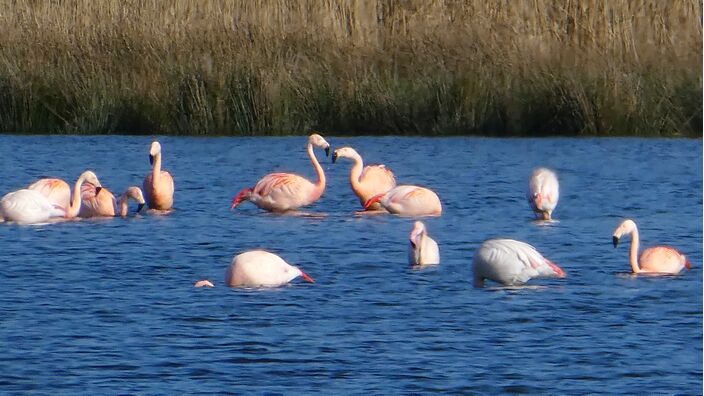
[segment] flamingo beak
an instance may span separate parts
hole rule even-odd
[[[330,147],[329,146],[325,147],[326,158],[327,156],[328,158],[330,151]]]
[[[687,258],[684,265],[686,269],[690,270],[691,268],[691,264],[689,260]]]
[[[613,244],[613,246],[616,248],[617,247],[619,242],[619,238],[617,236],[613,236],[612,240]]]
[[[143,209],[144,205],[145,204],[142,203],[138,204],[137,211],[134,213],[138,213]]]
[[[334,164],[336,161],[338,157],[338,156],[337,152],[334,152],[332,156],[332,163]]]
[[[315,283],[315,282],[311,277],[301,270],[301,277],[306,281],[311,283]]]
[[[153,165],[154,160],[154,156],[150,154],[149,157],[150,166],[151,165]]]
[[[95,192],[96,190],[96,196],[102,189],[102,187],[98,186],[97,185]]]

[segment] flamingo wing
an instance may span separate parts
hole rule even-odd
[[[261,207],[277,210],[285,210],[294,209],[309,204],[316,198],[311,195],[314,189],[313,183],[298,175],[287,173],[274,173],[266,176],[259,181],[252,190],[252,196],[251,200]]]
[[[45,179],[40,179],[28,186],[27,189],[37,191],[49,199],[49,201],[64,208],[68,208],[70,205],[70,199],[71,193],[70,186],[63,180],[55,178],[43,178]]]
[[[688,266],[688,262],[685,256],[675,248],[668,246],[655,246],[645,249],[640,255],[638,261],[642,270],[646,272],[673,273],[679,273],[684,268]]]
[[[368,185],[376,190],[373,194],[386,192],[395,187],[396,183],[393,172],[383,165],[369,165],[365,166],[360,177],[360,183]]]
[[[0,201],[0,212],[5,220],[15,221],[21,223],[35,223],[45,221],[52,217],[60,217],[65,215],[65,210],[55,205],[46,197],[36,190],[24,189],[6,194]]]

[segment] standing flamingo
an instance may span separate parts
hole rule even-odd
[[[114,196],[108,189],[104,188],[98,189],[90,183],[84,183],[82,187],[82,203],[79,217],[112,217],[118,214],[123,217],[127,216],[128,210],[128,200],[133,198],[138,204],[137,213],[141,211],[145,203],[141,188],[134,186],[129,187],[121,196],[118,204]]]
[[[557,277],[562,278],[566,276],[565,272],[555,264],[541,255],[533,246],[520,241],[509,239],[491,239],[484,242],[474,254],[473,265],[474,287],[483,287],[485,278],[509,286],[523,284],[532,278],[545,277]]]
[[[432,191],[426,188],[412,185],[402,185],[394,188],[384,194],[379,194],[371,198],[364,204],[364,208],[367,209],[377,202],[390,213],[405,216],[439,216],[442,212],[442,208],[441,203],[437,195]]]
[[[146,195],[146,200],[149,208],[163,211],[167,211],[171,209],[173,205],[174,183],[173,179],[169,172],[161,169],[161,144],[157,141],[153,141],[150,146],[149,159],[152,166],[152,172],[145,177],[143,183],[143,190]]]
[[[420,221],[416,221],[412,230],[409,236],[410,244],[408,254],[409,260],[409,264],[416,266],[439,264],[440,260],[438,244],[428,235],[425,225]]]
[[[243,188],[232,200],[231,209],[233,209],[243,201],[247,200],[268,211],[279,212],[294,210],[313,203],[319,199],[325,190],[326,180],[324,172],[313,151],[313,146],[324,149],[328,156],[330,146],[323,137],[317,134],[313,134],[308,137],[307,152],[311,162],[318,176],[318,180],[315,184],[298,175],[289,173],[273,173],[265,176],[252,188]]]
[[[252,250],[240,254],[234,257],[225,274],[225,281],[227,285],[233,287],[237,286],[248,287],[274,287],[283,285],[300,276],[305,280],[314,284],[314,280],[307,275],[299,268],[291,265],[287,263],[279,256],[269,252],[261,250]]]
[[[387,168],[383,165],[371,165],[364,167],[362,158],[352,147],[343,147],[335,150],[332,156],[332,162],[335,163],[338,158],[348,158],[353,159],[354,163],[350,171],[349,180],[352,190],[359,199],[361,205],[363,206],[368,199],[376,195],[385,193],[396,186],[396,182],[392,171]],[[381,208],[379,203],[375,203],[368,208],[371,210],[378,210]]]
[[[674,248],[667,246],[656,246],[645,249],[638,258],[639,242],[639,233],[635,222],[630,219],[626,219],[615,229],[612,238],[614,247],[617,247],[620,239],[622,235],[631,235],[631,243],[629,255],[629,259],[632,273],[636,274],[640,273],[661,274],[677,274],[684,268],[690,269],[691,265],[689,261],[684,255]]]
[[[10,221],[22,224],[33,224],[45,222],[54,217],[63,217],[66,215],[65,210],[61,207],[52,203],[48,198],[36,190],[25,189],[21,189],[16,191],[8,193],[0,199],[0,221]]]
[[[65,218],[71,219],[77,217],[80,212],[81,206],[81,193],[83,184],[87,182],[92,184],[98,193],[102,187],[95,173],[89,170],[85,170],[78,178],[74,186],[72,195],[68,185],[65,181],[58,179],[40,179],[29,186],[28,189],[36,191],[48,198],[51,203],[65,209]]]
[[[545,168],[536,168],[532,173],[530,177],[526,196],[532,208],[536,215],[541,216],[543,220],[551,220],[553,212],[558,202],[559,196],[559,184],[555,173],[549,169]]]

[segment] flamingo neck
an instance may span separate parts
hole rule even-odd
[[[124,193],[123,193],[120,199],[119,205],[120,209],[120,216],[124,217],[127,216],[128,212],[128,199],[129,199],[126,192]]]
[[[156,185],[160,176],[161,172],[161,154],[159,151],[158,153],[154,155],[154,159],[152,171],[152,180],[154,185]]]
[[[353,190],[358,191],[361,189],[360,179],[362,174],[363,168],[363,160],[359,154],[355,153],[351,158],[354,162],[354,163],[350,171],[349,178],[350,183]]]
[[[85,175],[81,175],[77,180],[74,186],[73,193],[70,204],[69,208],[67,208],[65,216],[67,218],[75,218],[78,214],[80,210],[82,196],[81,192],[81,188],[83,183],[85,179]]]
[[[639,234],[638,230],[635,225],[631,235],[631,242],[629,254],[629,260],[631,267],[633,273],[639,273],[640,271],[638,262],[639,240]]]
[[[326,178],[323,170],[314,153],[312,144],[308,142],[307,148],[307,152],[313,166],[316,172],[318,179],[315,184],[314,197],[315,199],[319,198],[322,194],[325,188],[326,184]]]

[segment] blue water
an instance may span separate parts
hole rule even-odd
[[[370,162],[383,162],[393,169],[399,183],[427,185],[437,192],[444,204],[443,216],[425,220],[430,233],[441,245],[441,265],[425,270],[412,270],[406,263],[407,238],[413,219],[390,216],[355,216],[359,204],[346,182],[351,162],[322,160],[329,180],[324,197],[305,211],[315,216],[271,215],[246,202],[231,213],[228,203],[236,193],[270,171],[291,171],[315,177],[304,152],[305,138],[162,138],[164,167],[174,175],[176,186],[174,214],[84,221],[36,226],[0,225],[0,393],[83,394],[311,393],[336,394],[471,393],[680,393],[702,393],[702,140],[621,139],[345,138],[327,137],[333,148],[351,144]],[[105,187],[117,192],[140,183],[149,170],[147,137],[28,137],[0,136],[1,193],[14,190],[43,175],[73,180],[86,168],[94,169]],[[532,288],[472,288],[471,258],[481,241],[498,235],[527,241],[567,272],[566,279],[531,281]],[[258,246],[275,252],[313,276],[315,284],[296,281],[286,287],[267,290],[230,289],[223,285],[223,274],[233,255]],[[628,242],[614,250],[610,234],[624,216],[637,220],[644,245],[669,244],[689,255],[693,269],[673,278],[629,277]],[[557,170],[561,185],[561,197],[552,226],[535,224],[523,194],[531,168],[543,165]],[[205,277],[214,281],[214,289],[195,289],[192,283]]]

